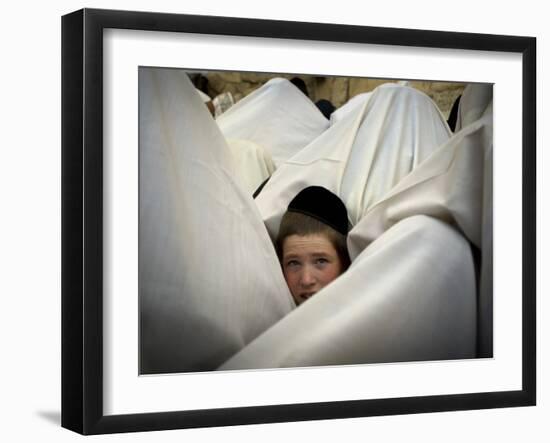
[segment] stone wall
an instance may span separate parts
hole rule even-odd
[[[283,77],[289,79],[293,77],[298,77],[305,81],[310,98],[315,102],[321,99],[328,99],[337,108],[346,103],[349,99],[358,94],[371,91],[382,83],[395,82],[395,80],[360,78],[314,76],[300,75],[268,74],[239,72],[210,72],[204,74],[208,81],[208,94],[212,97],[224,92],[231,92],[236,102],[274,77]],[[454,102],[464,89],[465,84],[461,83],[418,81],[410,81],[408,85],[425,93],[433,99],[443,114],[447,118]]]

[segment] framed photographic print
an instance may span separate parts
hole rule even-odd
[[[536,396],[535,351],[536,164],[535,147],[535,38],[231,18],[84,9],[62,17],[62,169],[63,175],[62,426],[84,434],[92,434],[534,405]]]

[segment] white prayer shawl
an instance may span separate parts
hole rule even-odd
[[[207,94],[198,89],[196,89],[196,90],[200,97],[204,104],[212,100]]]
[[[457,227],[481,252],[481,262],[478,295],[478,357],[493,357],[493,270],[492,186],[493,130],[492,105],[488,104],[484,115],[478,120],[459,131],[440,149],[435,152],[410,174],[404,178],[380,201],[370,209],[348,235],[348,248],[352,259],[360,254],[366,247],[394,225],[412,216],[422,214],[437,218]]]
[[[329,122],[316,107],[313,102],[288,80],[281,78],[275,78],[268,81],[262,86],[245,97],[216,119],[223,135],[228,139],[238,139],[251,141],[261,146],[269,152],[276,166],[291,157],[316,138],[329,126]]]
[[[493,327],[492,244],[493,240],[492,221],[492,170],[493,146],[492,85],[467,85],[461,100],[459,115],[467,116],[462,122],[477,118],[455,134],[449,142],[406,177],[363,217],[360,223],[353,229],[348,238],[348,246],[352,256],[358,254],[372,241],[393,224],[414,214],[427,214],[458,226],[468,239],[481,250],[481,260],[479,302],[479,355],[485,357],[492,357]]]
[[[332,113],[330,117],[330,124],[331,126],[335,124],[341,120],[347,115],[351,113],[356,112],[358,108],[367,102],[372,94],[372,92],[367,92],[356,95],[349,100],[343,105]]]
[[[339,121],[301,151],[278,167],[256,200],[259,209],[272,238],[276,237],[281,219],[291,199],[302,189],[311,185],[323,186],[339,196],[346,205],[351,225],[355,225],[372,205],[382,197],[405,176],[449,139],[451,133],[443,116],[430,98],[417,90],[395,84],[385,84],[377,88],[367,101]]]
[[[269,153],[261,146],[251,141],[246,140],[226,139],[227,143],[234,158],[236,173],[235,178],[239,180],[245,190],[252,195],[267,178],[272,175],[275,170],[275,165]]]
[[[359,255],[368,245],[394,224],[408,217],[421,214],[432,216],[457,226],[471,242],[475,244],[478,248],[482,248],[482,219],[484,206],[491,207],[484,202],[485,190],[485,177],[489,177],[492,158],[492,115],[489,114],[460,131],[403,179],[364,214],[348,235],[348,243],[351,257]]]
[[[465,128],[434,152],[366,213],[348,235],[348,245],[353,262],[349,270],[263,334],[221,366],[219,370],[297,366],[348,364],[455,358],[490,357],[492,353],[492,119],[490,104],[483,118]],[[472,252],[466,238],[481,249],[481,275],[477,292]]]
[[[342,195],[347,205],[353,206],[352,219],[357,225],[349,236],[355,259],[347,272],[297,309],[285,283],[272,243],[263,224],[261,215],[248,191],[236,179],[235,161],[229,147],[184,73],[176,70],[140,69],[140,230],[139,235],[140,355],[142,372],[155,373],[225,369],[355,363],[475,357],[476,317],[475,277],[470,246],[460,231],[471,224],[461,214],[480,214],[474,210],[453,211],[462,217],[439,219],[414,212],[396,223],[372,216],[378,227],[374,237],[363,219],[370,207],[384,198],[398,181],[443,144],[449,139],[449,132],[441,116],[428,98],[407,88],[396,86],[380,87],[359,114],[342,120],[275,172],[259,197],[270,196],[283,213],[289,200],[303,187],[318,183]],[[459,181],[470,180],[467,167],[460,167]],[[377,147],[398,146],[401,141],[404,148],[381,152]],[[319,142],[326,137],[335,150]],[[284,175],[290,184],[286,187],[280,176]],[[370,180],[373,173],[383,184]]]
[[[487,109],[492,106],[493,88],[492,84],[470,84],[465,89],[460,100],[457,116],[457,121],[455,131],[456,132],[474,122],[483,116]]]
[[[493,263],[492,259],[493,251],[492,244],[493,240],[492,185],[493,174],[492,161],[492,139],[489,143],[485,143],[485,171],[483,179],[483,203],[482,226],[482,256],[479,301],[478,313],[480,328],[479,333],[479,357],[493,357]],[[493,103],[493,84],[471,84],[466,87],[459,105],[457,130],[470,124],[478,119],[485,118],[492,123]]]
[[[222,365],[220,370],[350,364],[467,358],[475,357],[476,345],[476,313],[475,276],[470,247],[464,237],[447,224],[427,216],[416,216],[405,219],[384,233],[356,258],[346,273],[324,288]]]
[[[251,196],[236,183],[233,158],[222,135],[184,72],[179,70],[142,68],[139,72],[140,130],[139,296],[140,306],[140,360],[141,372],[152,373],[210,370],[215,368],[294,308],[294,303],[284,280],[277,257]]]

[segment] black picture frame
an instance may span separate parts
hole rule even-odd
[[[536,38],[525,37],[401,29],[172,14],[84,9],[63,16],[62,21],[62,426],[82,434],[95,434],[342,418],[536,405]],[[522,389],[515,391],[492,392],[298,404],[275,405],[106,416],[103,411],[103,345],[102,341],[103,313],[103,92],[103,31],[107,28],[308,40],[361,43],[431,48],[445,48],[518,53],[522,55],[522,187],[523,222],[522,293]]]

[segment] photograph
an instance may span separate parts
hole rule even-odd
[[[493,358],[493,83],[357,77],[289,73],[186,69],[164,66],[138,66],[139,137],[139,238],[138,242],[139,370],[140,376],[210,371],[235,371]]]

